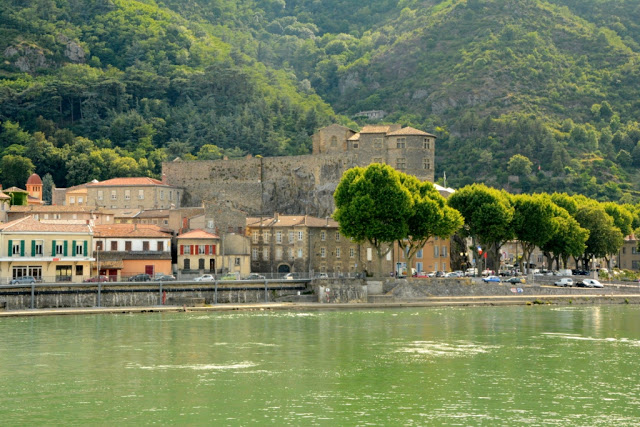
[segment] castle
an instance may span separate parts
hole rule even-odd
[[[395,124],[365,126],[359,133],[336,123],[319,130],[312,136],[313,150],[311,155],[261,158],[246,157],[242,159],[203,161],[177,161],[163,163],[163,178],[167,184],[185,189],[183,205],[196,205],[205,201],[230,202],[233,207],[252,215],[270,214],[277,212],[288,214],[306,214],[322,217],[332,215],[334,208],[333,194],[343,174],[347,169],[357,166],[366,166],[372,163],[385,163],[402,172],[433,182],[434,176],[435,136],[420,130]]]

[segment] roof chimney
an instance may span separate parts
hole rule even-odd
[[[278,222],[279,220],[279,213],[277,212],[274,213],[274,218],[275,222]]]

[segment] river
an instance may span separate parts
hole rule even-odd
[[[13,318],[0,318],[0,419],[4,425],[117,425],[177,424],[200,425],[528,425],[639,425],[640,415],[640,306],[534,306],[287,312],[253,311],[226,313],[169,313]]]

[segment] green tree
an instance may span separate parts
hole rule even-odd
[[[579,257],[585,252],[586,246],[586,242],[589,236],[589,231],[581,227],[579,223],[564,209],[554,204],[554,220],[556,224],[553,234],[549,240],[541,246],[541,250],[545,253],[551,254],[551,257],[556,260],[559,269],[561,259],[563,268],[567,268],[568,264],[568,258],[571,256],[575,258]],[[549,268],[552,268],[552,262],[549,262]]]
[[[607,214],[603,207],[596,204],[588,204],[579,208],[575,217],[581,226],[589,231],[589,236],[586,242],[586,247],[583,259],[583,266],[586,267],[590,259],[594,257],[604,257],[606,260],[612,254],[617,253],[623,245],[623,235],[619,228],[615,226],[613,218]]]
[[[340,233],[358,243],[368,242],[375,248],[378,259],[377,275],[382,275],[382,257],[391,250],[393,242],[407,237],[409,229],[408,219],[412,212],[413,201],[410,192],[401,184],[399,173],[389,166],[375,163],[365,168],[356,167],[346,171],[336,189],[334,196],[336,207],[333,217],[339,224]]]
[[[446,200],[429,181],[422,182],[413,176],[400,173],[400,181],[409,191],[413,200],[412,210],[408,218],[408,237],[398,240],[399,245],[406,253],[408,265],[412,265],[413,258],[418,251],[423,248],[428,240],[435,236],[446,239],[453,235],[463,224],[463,219],[459,212],[446,204]]]
[[[514,209],[513,224],[513,229],[516,238],[522,244],[523,250],[523,254],[520,264],[521,271],[528,272],[528,268],[531,254],[536,247],[541,247],[551,239],[555,232],[557,225],[554,215],[554,206],[549,197],[537,194],[539,195],[517,195],[512,197],[512,201]],[[523,269],[523,261],[526,261],[526,269]]]
[[[24,187],[29,176],[34,173],[35,167],[31,160],[25,157],[12,155],[4,155],[0,161],[0,181],[5,188],[13,187],[13,186],[21,188]]]
[[[54,183],[53,176],[47,172],[42,179],[43,186],[42,190],[43,200],[45,203],[50,205],[52,202],[52,194]]]
[[[500,191],[481,184],[475,184],[461,188],[453,193],[448,200],[448,205],[459,211],[464,218],[463,234],[472,238],[473,252],[476,263],[479,267],[477,245],[481,244],[484,250],[492,252],[493,269],[498,271],[499,252],[502,245],[514,236],[512,225],[514,210],[509,197],[506,193]]]
[[[507,169],[509,173],[513,175],[524,176],[531,174],[533,164],[528,157],[519,154],[515,154],[515,155],[511,157],[508,163]]]

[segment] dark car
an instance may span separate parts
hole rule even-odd
[[[265,279],[265,276],[260,274],[255,273],[251,273],[242,280],[260,280]]]
[[[154,280],[157,281],[174,281],[176,280],[175,276],[171,275],[164,274],[162,273],[158,273],[157,275],[156,273]]]
[[[37,280],[32,276],[21,276],[23,277],[18,277],[11,280],[9,284],[33,284],[37,282]]]
[[[99,275],[101,276],[96,276],[89,278],[83,281],[88,283],[91,282],[107,282],[109,281],[109,277],[105,275]]]
[[[138,275],[131,276],[129,279],[129,281],[134,282],[138,282],[151,281],[151,276],[148,274],[136,274]]]
[[[505,281],[512,284],[523,284],[526,282],[525,278],[519,277],[512,277]]]

